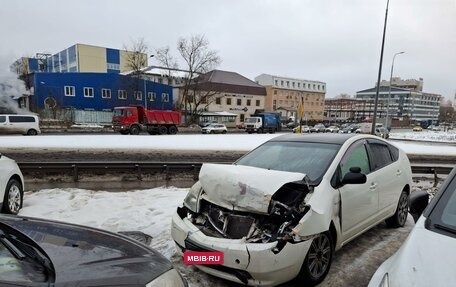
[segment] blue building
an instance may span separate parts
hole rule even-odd
[[[59,118],[59,111],[82,111],[105,112],[109,114],[104,118],[109,118],[113,108],[117,106],[140,105],[144,106],[148,109],[173,109],[173,100],[172,87],[170,86],[146,80],[136,77],[112,73],[55,73],[39,72],[32,74],[32,83],[34,91],[29,100],[30,110],[38,113],[45,117]],[[100,120],[87,120],[81,119],[78,121],[89,122],[97,122]]]

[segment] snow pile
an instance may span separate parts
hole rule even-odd
[[[424,132],[399,132],[391,133],[390,135],[390,139],[403,140],[425,141],[442,142],[446,142],[450,143],[451,142],[456,143],[456,133],[452,132],[453,131],[445,132],[444,132],[422,131]]]
[[[48,189],[37,192],[27,192],[24,196],[24,205],[19,215],[49,219],[89,226],[114,232],[123,231],[140,231],[153,237],[151,246],[170,259],[175,252],[174,243],[171,239],[170,230],[171,218],[176,209],[183,201],[189,189],[172,188],[160,188],[122,192],[93,191],[77,189]]]

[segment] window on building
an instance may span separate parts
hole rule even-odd
[[[297,87],[300,88],[301,83],[299,82],[298,81]]]
[[[109,98],[110,100],[111,96],[111,89],[102,89],[102,98]]]
[[[274,90],[274,95],[277,95],[277,90]]]
[[[75,96],[75,87],[73,86],[64,86],[65,92],[65,96]]]
[[[245,114],[240,114],[240,122],[244,122],[245,118]]]
[[[284,82],[285,81],[281,80],[281,86],[284,86]]]
[[[164,102],[169,102],[169,94],[167,93],[162,93],[161,97],[161,101]]]
[[[89,97],[93,98],[94,97],[94,93],[93,88],[88,87],[84,87],[84,97]]]
[[[154,92],[148,92],[148,100],[152,102],[155,102],[156,100],[156,93]]]
[[[217,105],[221,105],[221,97],[217,97],[215,101],[215,102]]]
[[[226,105],[231,105],[231,98],[226,98]]]
[[[278,86],[278,80],[275,80],[275,85]]]
[[[292,87],[295,88],[295,82],[292,82]]]
[[[237,105],[240,106],[242,105],[242,99],[237,99]]]
[[[118,90],[118,99],[127,99],[127,94],[126,90]]]
[[[260,100],[256,100],[256,106],[260,106]]]
[[[246,105],[249,106],[251,106],[251,100],[249,99],[246,100]]]
[[[142,92],[140,91],[135,91],[134,94],[134,96],[136,100],[142,100]]]

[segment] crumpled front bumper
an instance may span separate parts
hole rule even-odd
[[[171,234],[176,243],[181,251],[222,251],[224,256],[224,261],[223,265],[196,265],[196,267],[209,274],[235,282],[255,286],[274,286],[288,281],[297,276],[312,241],[310,240],[292,244],[288,243],[278,252],[272,252],[277,245],[277,242],[267,243],[248,243],[241,239],[231,239],[212,237],[206,235],[195,226],[186,218],[181,218],[176,212],[172,219],[172,227]]]

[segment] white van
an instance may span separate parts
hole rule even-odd
[[[39,120],[38,116],[32,115],[16,115],[0,114],[0,134],[12,134],[35,135],[41,133],[39,126]]]

